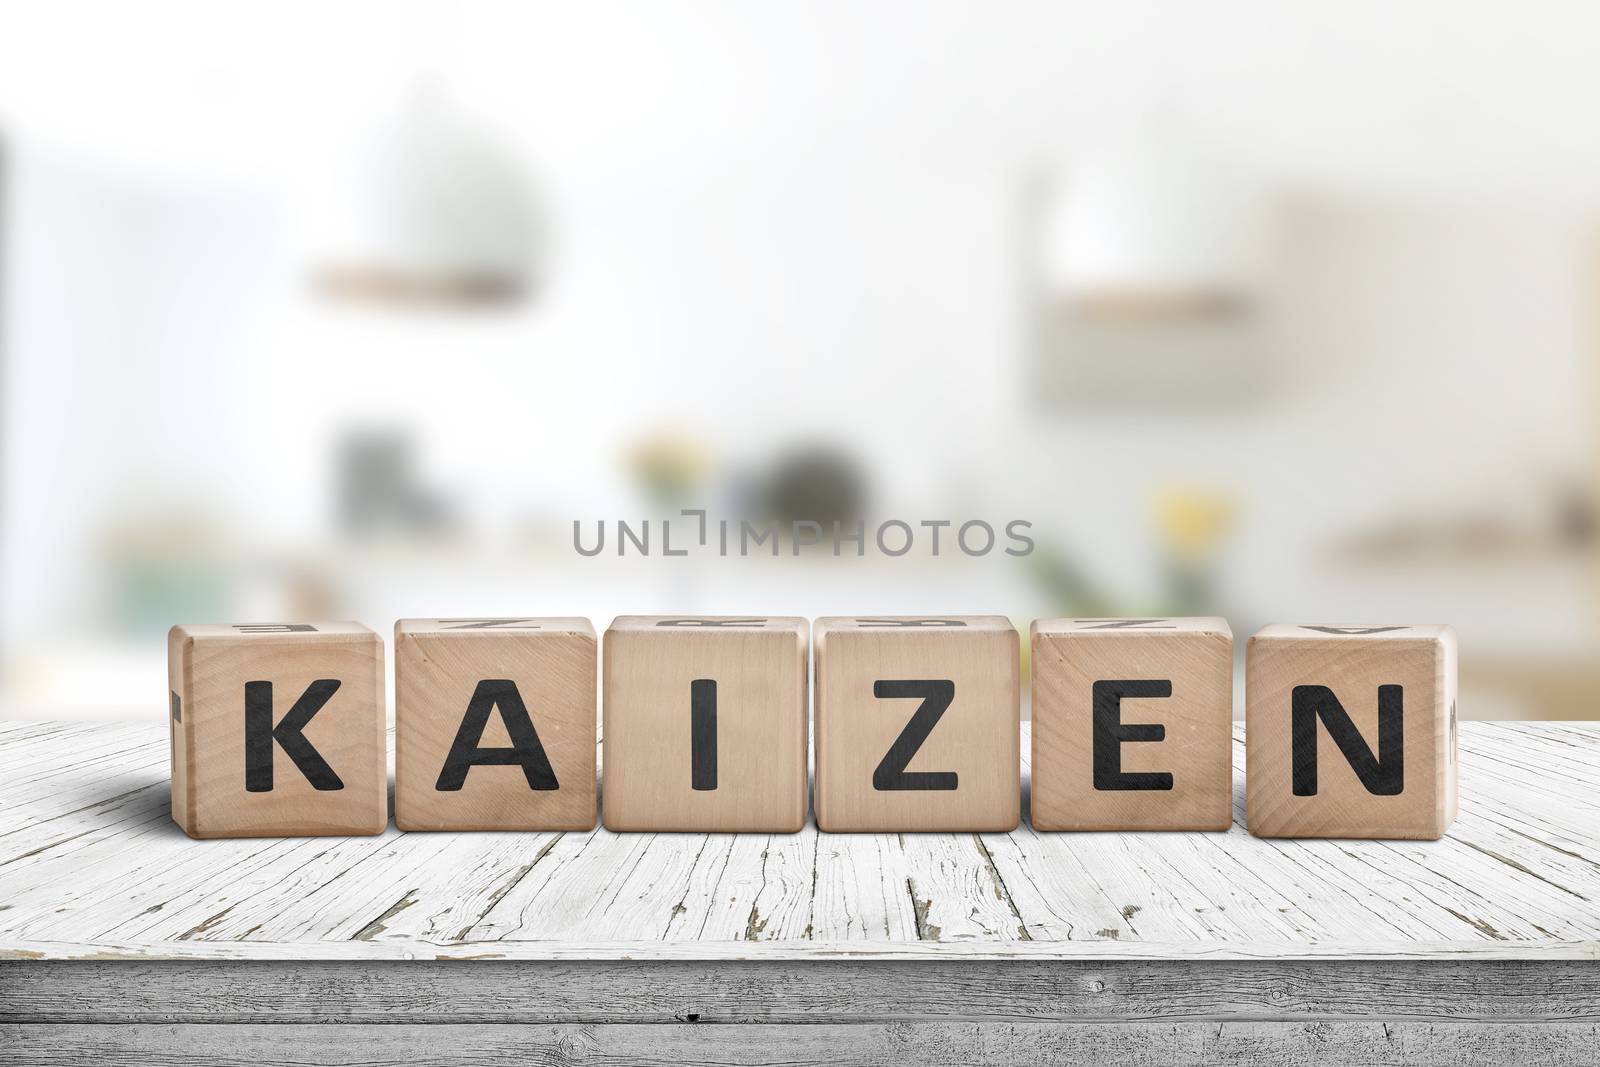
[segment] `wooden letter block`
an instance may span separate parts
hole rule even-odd
[[[316,623],[176,626],[169,633],[170,728],[172,749],[172,816],[189,836],[199,838],[322,835],[376,835],[387,825],[387,767],[383,689],[384,651],[380,636],[357,622]]]
[[[1160,619],[1055,619],[1035,621],[1032,628],[1032,825],[1039,830],[1227,830],[1232,816],[1232,763],[1233,645],[1230,627],[1222,618],[1168,618]]]
[[[817,706],[816,816],[819,828],[831,832],[948,831],[1010,831],[1020,821],[1019,635],[1007,618],[991,616],[962,617],[839,617],[818,619],[815,629]]]
[[[622,617],[617,618],[605,635],[603,814],[607,829],[625,831],[799,832],[806,822],[808,688],[806,670],[809,634],[806,619],[790,617]]]
[[[498,619],[402,620],[396,624],[396,823],[402,830],[589,830],[596,822],[596,702],[597,642],[590,622],[581,618],[508,618]]]
[[[1246,674],[1247,818],[1249,832],[1260,837],[1441,838],[1455,817],[1457,803],[1456,702],[1457,644],[1452,627],[1439,625],[1377,626],[1319,626],[1274,624],[1262,629],[1248,641]]]

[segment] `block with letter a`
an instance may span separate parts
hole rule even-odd
[[[1122,619],[1043,619],[1032,627],[1032,761],[1031,822],[1039,830],[1226,830],[1232,823],[1232,763],[1233,645],[1230,627],[1222,618],[1130,618]]]
[[[996,616],[829,617],[816,622],[817,757],[815,803],[818,827],[831,832],[956,831],[1009,831],[1019,825],[1020,809],[1019,635],[1008,619]]]
[[[383,699],[384,649],[378,634],[356,622],[178,625],[169,634],[169,726],[172,748],[172,815],[186,833],[195,838],[379,834],[387,824],[387,766]]]
[[[806,822],[809,625],[804,618],[759,616],[625,616],[617,618],[605,634],[603,705],[603,818],[606,828],[620,831],[799,832]]]
[[[596,822],[596,638],[591,624],[584,618],[405,619],[396,623],[396,823],[402,830],[588,830]]]
[[[1246,674],[1247,824],[1256,836],[1434,839],[1444,836],[1457,809],[1456,701],[1457,643],[1452,627],[1441,625],[1273,625],[1263,628],[1248,642]]]

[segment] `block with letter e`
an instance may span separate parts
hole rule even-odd
[[[621,616],[605,634],[603,705],[603,815],[606,828],[619,831],[799,832],[806,822],[808,733],[808,621],[798,617]]]
[[[1019,635],[1008,619],[997,616],[908,617],[829,617],[816,621],[816,811],[818,828],[831,832],[956,831],[1010,831],[1020,820]]]
[[[404,619],[396,623],[396,824],[403,830],[460,830],[511,831],[592,829],[596,820],[596,637],[587,618]]]
[[[1256,836],[1437,839],[1447,832],[1457,809],[1456,695],[1457,643],[1453,628],[1443,625],[1273,625],[1261,629],[1247,645],[1246,690],[1246,812],[1249,831]]]
[[[1232,823],[1232,762],[1233,642],[1228,622],[1220,618],[1039,619],[1032,627],[1032,760],[1031,823],[1038,830],[1226,830]]]
[[[179,625],[169,633],[169,725],[172,748],[172,816],[189,836],[199,838],[323,835],[374,835],[387,825],[387,767],[383,687],[384,649],[378,634],[355,622],[318,623]]]

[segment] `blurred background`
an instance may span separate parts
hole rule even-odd
[[[1600,282],[1600,10],[1587,3],[960,2],[184,3],[0,5],[0,717],[163,716],[166,628],[175,622],[358,618],[385,633],[400,615],[690,613],[1000,613],[1012,616],[1223,613],[1240,640],[1263,622],[1453,622],[1462,642],[1462,712],[1469,717],[1593,718],[1600,674]],[[666,518],[687,507],[738,520],[1032,522],[1033,554],[969,556],[923,538],[903,557],[818,550],[738,558],[617,555],[614,522]],[[592,559],[572,546],[604,519],[613,537]]]

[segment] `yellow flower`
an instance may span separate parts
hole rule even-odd
[[[1231,527],[1234,510],[1233,499],[1225,493],[1179,487],[1171,487],[1157,492],[1154,499],[1154,513],[1157,527],[1167,548],[1173,555],[1186,560],[1200,560],[1210,554]]]

